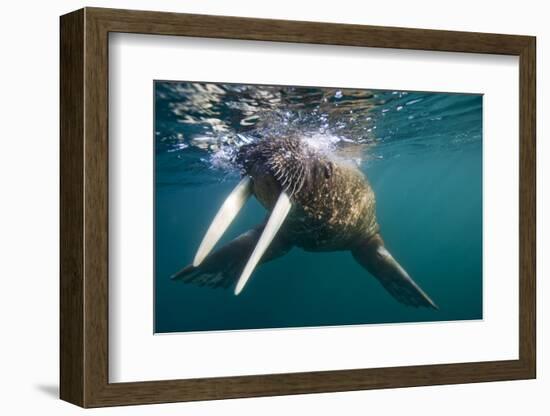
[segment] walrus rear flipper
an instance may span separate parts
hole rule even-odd
[[[416,307],[427,307],[438,309],[437,305],[433,302],[427,294],[420,288],[392,256],[385,247],[382,238],[377,234],[352,250],[353,257],[374,276],[395,299],[404,304]]]
[[[174,274],[171,278],[175,280],[181,280],[187,283],[194,283],[201,286],[220,287],[227,288],[236,283],[259,239],[265,226],[260,225],[242,234],[224,246],[210,254],[196,267],[191,264]],[[265,254],[262,257],[260,263],[264,263],[274,259],[283,255],[290,250],[291,246],[281,235],[273,240]]]

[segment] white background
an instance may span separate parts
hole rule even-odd
[[[109,146],[110,262],[109,279],[110,381],[119,382],[380,367],[512,359],[518,359],[518,266],[519,262],[518,207],[519,194],[509,190],[519,188],[518,119],[518,57],[377,49],[364,49],[323,46],[199,39],[140,35],[114,34],[110,41],[110,129]],[[197,334],[153,335],[153,150],[151,133],[153,129],[152,79],[214,80],[232,82],[352,87],[403,90],[475,92],[483,94],[483,186],[484,190],[483,245],[483,320],[405,325],[376,325],[248,331],[221,331]],[[220,70],[219,62],[232,62]],[[501,239],[505,228],[510,240]],[[140,238],[135,238],[135,230],[141,230]]]
[[[548,334],[542,331],[548,310],[543,303],[550,300],[544,278],[547,263],[542,255],[550,230],[540,214],[549,208],[542,191],[549,172],[542,164],[550,163],[550,146],[543,141],[544,103],[550,96],[544,65],[550,53],[550,34],[543,1],[503,2],[460,1],[443,5],[436,1],[401,1],[366,3],[350,0],[311,3],[282,0],[276,2],[228,1],[136,1],[59,1],[6,3],[1,13],[2,47],[2,89],[1,112],[3,145],[0,159],[2,199],[0,221],[2,252],[2,286],[0,302],[2,341],[0,348],[1,392],[0,410],[8,414],[26,414],[33,411],[48,414],[76,414],[83,411],[71,405],[56,400],[58,380],[58,54],[58,15],[86,5],[165,10],[172,11],[400,26],[538,35],[538,196],[539,227],[538,242],[538,306],[539,351],[538,380],[297,396],[182,404],[174,404],[88,411],[92,414],[242,414],[331,414],[400,413],[430,415],[499,414],[548,414],[549,365],[544,352]]]

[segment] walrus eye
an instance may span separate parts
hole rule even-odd
[[[245,176],[229,195],[224,202],[214,218],[203,239],[195,256],[193,263],[193,267],[198,267],[204,259],[211,251],[215,245],[219,240],[252,194],[252,183],[250,177]]]

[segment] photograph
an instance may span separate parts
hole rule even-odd
[[[153,81],[154,111],[154,333],[298,328],[357,325],[421,323],[483,319],[483,94],[472,92],[436,92],[309,86],[263,85],[169,80]]]

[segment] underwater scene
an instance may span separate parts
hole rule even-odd
[[[482,320],[482,94],[476,94],[168,81],[154,81],[154,146],[155,150],[154,231],[155,244],[154,309],[155,333],[333,326],[467,320]]]

